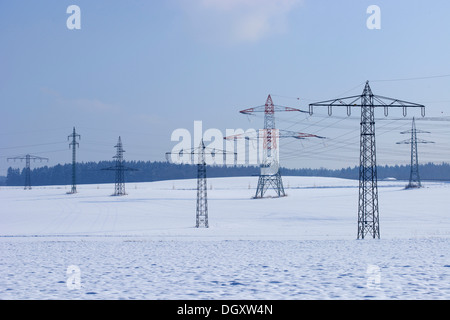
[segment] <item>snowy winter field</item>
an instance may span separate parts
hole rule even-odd
[[[0,299],[290,299],[450,299],[450,184],[429,182],[422,189],[404,190],[405,181],[379,181],[380,221],[381,240],[356,240],[358,181],[329,178],[303,177],[283,177],[288,197],[252,200],[258,177],[208,179],[209,229],[195,229],[196,180],[184,180],[126,184],[128,196],[112,198],[113,185],[79,185],[77,194],[68,196],[69,187],[35,187],[29,191],[14,187],[0,187]],[[72,265],[78,269],[79,285],[67,271]]]

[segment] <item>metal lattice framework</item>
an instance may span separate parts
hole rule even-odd
[[[113,196],[121,196],[126,195],[125,186],[125,171],[137,171],[137,169],[126,167],[124,164],[123,154],[125,151],[122,144],[121,138],[119,135],[118,142],[114,147],[117,149],[116,154],[113,158],[115,159],[115,166],[107,168],[101,169],[104,170],[115,171],[115,190]]]
[[[396,143],[399,144],[411,144],[411,168],[409,182],[405,189],[416,188],[421,188],[422,186],[419,172],[418,149],[417,145],[420,143],[424,144],[435,143],[433,142],[420,139],[416,138],[418,133],[431,133],[429,132],[416,129],[415,118],[413,117],[411,130],[401,132],[401,134],[409,134],[411,135],[410,139],[404,140]]]
[[[69,148],[73,149],[72,150],[72,184],[71,191],[67,193],[72,194],[73,194],[77,193],[76,182],[76,147],[79,147],[79,143],[77,142],[77,138],[81,139],[80,135],[76,133],[76,130],[74,126],[72,134],[68,136],[68,140],[72,139],[71,143],[69,144]]]
[[[209,228],[208,215],[207,190],[206,164],[205,157],[205,146],[202,139],[199,149],[198,157],[197,191],[196,219],[196,228],[202,227]]]
[[[363,239],[367,236],[380,239],[378,194],[377,181],[376,146],[375,139],[375,118],[374,116],[375,108],[384,108],[384,116],[388,116],[390,108],[402,108],[403,112],[403,116],[407,116],[407,108],[421,108],[421,114],[425,117],[425,106],[418,104],[396,99],[381,96],[373,94],[368,80],[361,95],[335,99],[314,103],[309,105],[309,114],[313,115],[313,108],[317,106],[328,108],[328,113],[331,117],[333,107],[347,107],[347,116],[351,115],[352,109],[356,108],[360,108],[361,112],[360,133],[360,158],[359,181],[358,223],[358,239]]]
[[[298,139],[315,138],[325,138],[316,135],[276,129],[275,122],[275,112],[300,112],[307,113],[309,112],[298,109],[284,106],[274,105],[270,94],[266,101],[265,105],[251,108],[240,111],[241,114],[252,115],[257,112],[264,112],[264,129],[260,131],[258,139],[262,139],[263,150],[262,159],[260,163],[260,171],[256,193],[254,198],[263,198],[265,193],[270,187],[274,189],[278,197],[286,196],[280,171],[279,156],[279,138],[294,138]],[[233,136],[225,137],[226,140],[241,139],[245,135],[237,135]]]
[[[174,152],[166,152],[166,158],[169,162],[172,155],[176,155],[181,158],[185,154],[189,154],[192,160],[195,155],[197,155],[197,193],[196,216],[196,228],[209,228],[208,213],[207,188],[206,161],[206,152],[208,151],[213,158],[217,155],[223,155],[224,159],[227,154],[233,154],[236,158],[236,153],[213,148],[209,148],[205,146],[203,138],[200,143],[199,147],[188,150],[181,149],[181,150]]]
[[[47,161],[47,163],[49,159],[47,158],[36,156],[32,156],[34,155],[26,154],[28,155],[7,158],[8,161],[12,160],[16,161],[17,160],[23,161],[24,159],[26,164],[25,169],[25,183],[24,190],[31,190],[31,160],[35,161],[38,160],[42,162],[43,161]]]

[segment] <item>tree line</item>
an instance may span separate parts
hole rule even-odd
[[[147,182],[178,179],[191,179],[197,177],[197,166],[189,164],[175,164],[167,162],[135,161],[127,161],[124,165],[138,170],[125,172],[126,182]],[[51,167],[45,166],[31,169],[31,184],[36,186],[55,185],[70,185],[72,181],[72,164],[59,164]],[[77,184],[91,184],[112,183],[116,180],[114,171],[106,171],[102,169],[114,166],[114,161],[77,163],[76,170]],[[281,174],[285,176],[316,176],[355,179],[359,179],[359,166],[340,169],[328,169],[324,168],[314,169],[309,168],[295,169],[281,168]],[[207,166],[207,178],[219,177],[257,176],[259,172],[259,166]],[[422,180],[450,180],[450,163],[444,163],[438,164],[428,163],[419,166],[420,175]],[[394,178],[398,180],[408,180],[410,173],[410,165],[401,165],[389,166],[378,166],[378,179]],[[6,179],[0,180],[4,186],[23,186],[25,181],[25,169],[18,169],[10,167],[7,172]]]

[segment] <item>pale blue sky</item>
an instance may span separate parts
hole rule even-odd
[[[6,157],[29,153],[50,158],[49,165],[71,162],[71,155],[66,140],[74,125],[82,137],[78,156],[80,161],[112,160],[118,135],[122,136],[127,160],[164,160],[164,154],[177,143],[170,141],[171,133],[178,128],[193,130],[194,120],[202,120],[204,129],[259,128],[264,124],[261,117],[248,119],[237,111],[263,104],[268,94],[272,94],[275,104],[306,108],[308,103],[361,93],[365,80],[370,80],[374,93],[425,104],[428,116],[450,116],[450,77],[380,82],[375,80],[420,78],[450,74],[450,2],[446,0],[421,1],[309,0],[255,0],[81,1],[1,1],[0,5],[0,111],[2,122],[0,129],[0,176],[11,166],[21,165],[7,162]],[[293,167],[344,167],[358,164],[358,119],[324,119],[320,117],[281,115],[276,124],[281,128],[343,138],[335,142],[289,141],[281,152],[281,165]],[[406,138],[397,132],[409,129],[409,122],[379,122],[379,163],[408,164],[408,148],[394,143]],[[447,122],[423,122],[417,126],[436,133],[421,138],[441,142],[424,153],[424,161],[449,161],[449,132]],[[81,30],[68,30],[66,7],[76,3],[81,9]],[[381,8],[381,30],[368,30],[366,8],[373,3]],[[344,116],[345,112],[336,111],[335,115]],[[335,153],[349,151],[341,156]]]

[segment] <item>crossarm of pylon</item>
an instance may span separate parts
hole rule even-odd
[[[420,104],[410,102],[398,99],[395,99],[377,95],[372,94],[371,97],[373,97],[373,104],[369,105],[372,107],[381,107],[385,108],[385,116],[388,116],[388,108],[403,108],[403,115],[406,116],[406,108],[421,108],[422,116],[423,118],[425,115],[425,106]],[[350,107],[361,107],[362,105],[360,100],[364,96],[360,95],[358,96],[353,96],[335,99],[309,104],[309,112],[312,116],[313,112],[313,107],[327,107],[330,109],[328,111],[331,116],[331,108],[336,106],[343,107],[348,107],[347,112],[350,116]]]
[[[357,96],[353,96],[335,99],[328,100],[309,104],[310,108],[312,106],[358,106],[359,104],[360,103],[355,103],[361,98],[361,94]]]
[[[48,158],[36,156],[28,155],[28,156],[29,159],[34,161],[37,160],[43,161],[47,161],[49,160]],[[8,160],[24,160],[28,157],[27,156],[17,156],[15,157],[10,157],[6,159]]]
[[[350,116],[351,114],[351,108],[354,107],[359,107],[360,103],[361,95],[357,96],[352,96],[348,97],[329,100],[309,104],[309,109],[308,113],[312,116],[314,112],[313,109],[315,106],[322,107],[328,107],[328,113],[331,117],[332,113],[332,107],[334,106],[345,107],[347,108],[347,115]]]
[[[283,130],[277,130],[278,133],[272,136],[279,138],[293,138],[298,139],[315,138],[326,139],[326,137],[324,137],[312,134],[298,132]],[[246,133],[242,133],[244,134],[240,134],[224,137],[225,140],[236,140],[241,139],[252,140],[256,140],[262,137],[254,136],[250,136]]]
[[[170,156],[173,154],[177,155],[180,157],[184,155],[184,154],[197,155],[207,152],[213,156],[213,157],[218,154],[223,156],[228,155],[233,155],[237,158],[237,153],[235,152],[218,149],[213,148],[205,147],[202,152],[202,148],[193,148],[189,150],[186,150],[182,149],[178,151],[174,152],[166,152],[165,155],[167,161],[170,161]]]
[[[419,104],[402,100],[398,99],[395,99],[387,97],[377,95],[373,95],[374,100],[380,103],[378,105],[374,103],[374,106],[378,106],[380,107],[384,106],[395,107],[426,107],[423,105]]]
[[[308,113],[308,111],[306,111],[291,107],[276,105],[274,105],[274,112],[297,112]],[[257,112],[262,112],[263,114],[266,110],[266,106],[264,105],[260,106],[259,106],[239,111],[240,113],[250,115]]]
[[[421,114],[423,118],[425,115],[425,106],[420,104],[410,102],[398,99],[394,99],[382,96],[374,95],[373,94],[373,98],[374,102],[372,106],[375,107],[383,107],[384,109],[384,116],[388,116],[389,107],[390,108],[402,108],[403,110],[403,116],[406,117],[407,115],[407,109],[410,108],[421,108]]]
[[[77,142],[73,143],[70,143],[69,145],[69,149],[73,147],[74,146],[78,146],[79,148],[79,143]]]
[[[415,133],[425,133],[429,134],[432,132],[420,130],[419,129],[415,129]],[[408,130],[406,131],[400,132],[400,134],[410,134],[414,132],[412,130]]]
[[[421,139],[416,139],[415,141],[418,143],[427,144],[431,143],[435,143],[436,142],[430,141],[429,141]],[[411,139],[406,139],[408,140],[404,140],[396,143],[397,144],[412,144]]]

